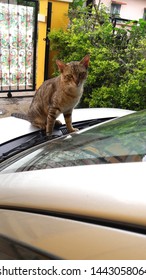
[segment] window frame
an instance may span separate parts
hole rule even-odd
[[[111,3],[111,14],[115,16],[119,16],[120,18],[121,4],[115,3]],[[116,10],[116,12],[113,11]],[[117,11],[118,11],[118,12],[117,13]]]

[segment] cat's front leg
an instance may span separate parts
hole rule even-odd
[[[46,132],[48,135],[51,135],[53,131],[55,125],[56,117],[57,119],[56,109],[52,108],[49,108],[48,113],[47,119]]]
[[[72,124],[72,112],[66,112],[68,113],[64,113],[65,123],[66,123],[67,129],[70,133],[73,132],[78,131],[78,129],[73,127]]]

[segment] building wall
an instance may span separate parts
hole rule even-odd
[[[69,1],[64,1],[66,2],[60,1],[52,0],[52,15],[51,26],[51,30],[56,30],[62,28],[62,29],[66,29],[68,24],[68,17],[67,17],[69,5]],[[51,77],[54,70],[52,60],[53,62],[54,52],[52,51],[50,51],[49,56],[49,77]],[[72,2],[71,0],[70,2]]]
[[[117,2],[117,4],[121,2],[124,3],[121,7],[120,17],[123,18],[131,20],[140,20],[138,19],[143,18],[144,8],[146,8],[146,0],[119,0],[115,1],[107,0],[102,0],[101,2],[107,6],[110,10],[110,7],[112,2],[115,3]],[[100,0],[96,0],[96,3],[100,2],[98,1]]]
[[[39,7],[38,25],[38,35],[37,52],[37,60],[36,83],[36,88],[38,88],[41,84],[43,81],[44,74],[44,70],[45,52],[45,41],[42,39],[46,37],[46,25],[47,9],[48,1],[46,0],[40,0]]]
[[[65,1],[59,0],[50,0],[52,1],[44,0],[40,0],[39,6],[38,27],[38,34],[37,55],[37,59],[36,88],[37,88],[41,85],[44,80],[44,76],[45,56],[45,51],[46,43],[43,38],[46,38],[47,18],[47,14],[48,2],[51,2],[52,4],[51,25],[51,29],[53,29],[66,28],[68,23],[68,19],[67,17],[69,5],[69,2],[72,2],[72,0],[63,0]],[[53,71],[52,62],[53,57],[53,53],[51,52],[50,51],[49,64],[49,74],[50,76]]]
[[[122,5],[121,9],[121,13],[120,16],[127,19],[134,20],[140,20],[138,19],[143,18],[144,8],[146,8],[146,0],[137,0],[139,1],[133,0],[128,0],[124,2],[127,2],[127,5]]]

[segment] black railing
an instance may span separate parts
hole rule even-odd
[[[127,22],[127,24],[131,22],[135,23],[136,24],[139,22],[135,20],[131,20],[123,18],[117,17],[113,15],[114,16],[110,16],[110,20],[112,23],[114,28],[115,26],[116,28],[117,24],[121,25],[122,24],[126,24]]]

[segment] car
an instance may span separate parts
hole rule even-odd
[[[2,156],[0,168],[0,259],[58,259],[81,260],[146,260],[146,189],[145,185],[146,155],[146,110],[138,112],[127,112],[116,115],[116,109],[113,115],[108,109],[107,114],[96,118],[90,115],[90,109],[86,110],[85,119],[83,115],[84,109],[80,110],[79,132],[62,135],[64,128],[60,127],[51,139],[46,138],[36,143],[28,139],[29,147],[24,145],[26,149],[15,146],[13,152],[9,150],[8,155]],[[31,131],[36,134],[41,131]],[[74,123],[78,128],[78,122]],[[4,141],[1,146],[3,149]]]
[[[7,158],[12,156],[12,154],[16,153],[31,146],[45,141],[51,139],[65,135],[68,133],[64,124],[64,119],[62,114],[59,118],[60,121],[63,125],[58,129],[54,129],[53,133],[51,137],[47,137],[45,133],[38,128],[33,126],[29,122],[24,119],[21,119],[21,115],[13,113],[10,117],[0,118],[0,132],[1,130],[0,139],[0,163]],[[105,108],[91,108],[89,109],[85,108],[83,109],[76,109],[73,111],[73,115],[74,127],[81,129],[99,123],[104,122],[108,120],[132,113],[134,111],[121,109]]]

